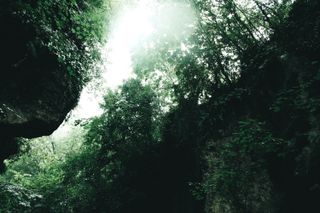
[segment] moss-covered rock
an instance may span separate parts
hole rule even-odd
[[[16,137],[35,137],[51,134],[63,121],[70,110],[75,107],[81,91],[95,63],[99,58],[97,45],[102,41],[103,29],[105,25],[105,9],[103,5],[104,0],[80,1],[53,1],[49,0],[23,1],[13,1],[5,0],[0,2],[0,24],[1,28],[0,39],[1,50],[0,55],[0,131],[0,162],[11,152],[7,142]]]

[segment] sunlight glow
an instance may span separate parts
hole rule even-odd
[[[104,68],[104,72],[103,76],[109,88],[114,89],[123,83],[127,79],[134,76],[132,68],[132,52],[137,48],[142,45],[152,49],[152,40],[153,38],[164,34],[168,42],[173,40],[178,41],[181,41],[193,33],[196,16],[195,12],[191,6],[178,0],[166,1],[161,2],[154,0],[140,0],[121,9],[116,13],[114,22],[112,20],[111,31],[109,37],[109,41],[104,50],[103,54],[106,58]],[[145,43],[146,39],[150,42]]]
[[[196,17],[195,13],[190,6],[179,1],[161,2],[153,0],[141,0],[134,3],[121,2],[118,10],[114,14],[108,37],[108,42],[102,50],[103,63],[102,68],[102,76],[104,80],[102,84],[95,90],[104,90],[107,88],[114,90],[118,88],[124,81],[130,78],[136,78],[133,70],[132,57],[133,51],[140,46],[145,46],[147,43],[147,48],[153,49],[153,39],[160,35],[165,35],[167,41],[174,40],[178,43],[181,42],[181,48],[184,52],[188,52],[188,47],[184,45],[183,40],[193,33],[194,28],[192,25],[195,23]],[[103,99],[103,92],[99,95],[91,95],[89,90],[84,90],[79,102],[78,106],[73,115],[79,118],[87,118],[96,116],[102,113],[99,104]],[[145,42],[147,40],[150,42]]]
[[[152,40],[154,35],[165,35],[167,40],[177,40],[181,43],[185,36],[192,34],[194,27],[191,26],[195,20],[195,14],[191,7],[178,0],[160,2],[155,0],[139,0],[134,3],[129,3],[124,0],[117,0],[118,8],[111,21],[111,25],[109,29],[108,42],[101,51],[103,62],[101,69],[103,79],[99,79],[99,83],[94,83],[83,90],[77,107],[69,115],[70,119],[63,123],[53,135],[65,135],[75,120],[82,119],[88,119],[102,114],[103,112],[99,105],[103,102],[103,97],[107,88],[114,90],[118,88],[125,80],[135,77],[133,70],[132,57],[133,51],[141,45],[147,48],[153,49],[154,45]],[[186,52],[188,48],[182,42],[181,47]],[[145,40],[146,40],[150,41],[146,45]],[[187,25],[192,27],[183,27]]]
[[[132,67],[131,55],[132,49],[147,37],[151,35],[154,31],[154,27],[150,21],[151,13],[150,9],[144,4],[141,2],[133,8],[131,7],[120,10],[112,26],[109,41],[103,53],[106,57],[105,71],[103,76],[106,81],[109,88],[114,89],[118,86],[123,83],[123,81],[131,77],[134,77]]]

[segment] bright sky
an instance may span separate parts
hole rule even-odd
[[[77,119],[85,119],[100,115],[102,111],[99,104],[103,101],[103,96],[106,88],[115,89],[123,83],[127,79],[134,76],[132,68],[132,52],[139,43],[156,33],[165,33],[169,36],[176,37],[182,33],[181,25],[195,18],[194,14],[189,7],[180,3],[174,4],[174,2],[161,4],[155,0],[141,0],[134,4],[130,3],[122,2],[118,0],[117,4],[122,6],[117,8],[110,27],[108,38],[108,42],[105,47],[101,50],[103,59],[102,74],[103,80],[99,87],[93,90],[90,85],[82,91],[78,105],[71,113],[71,122]],[[66,122],[60,126],[58,130],[54,132],[53,136],[67,134],[69,122]]]
[[[103,99],[103,88],[115,89],[123,83],[127,79],[134,76],[132,68],[132,52],[135,47],[139,46],[143,41],[157,33],[166,33],[170,37],[177,37],[181,36],[182,32],[187,33],[181,27],[184,23],[193,22],[195,15],[191,8],[183,4],[172,1],[169,3],[160,3],[155,0],[141,0],[134,4],[120,2],[121,7],[114,13],[113,20],[111,21],[110,32],[108,36],[108,42],[102,50],[102,56],[104,60],[102,69],[103,85],[99,85],[100,93],[96,90],[94,95],[89,89],[83,89],[78,106],[73,113],[75,117],[82,118],[89,118],[98,115],[102,113],[99,104]]]
[[[105,64],[105,69],[103,76],[105,80],[108,87],[113,89],[122,84],[124,80],[128,79],[129,77],[133,77],[131,53],[135,45],[146,38],[152,34],[154,30],[154,26],[151,22],[152,11],[148,6],[149,4],[145,1],[140,1],[138,4],[122,8],[121,10],[117,12],[111,26],[111,32],[109,36],[109,41],[104,50],[102,54],[106,57]]]
[[[83,90],[77,107],[73,111],[71,116],[78,119],[83,118],[90,118],[101,114],[102,111],[99,105],[103,100],[103,94],[106,88],[115,89],[119,86],[126,80],[131,77],[134,77],[132,67],[131,53],[135,45],[137,45],[139,41],[144,39],[153,33],[153,26],[150,21],[151,13],[145,1],[140,1],[139,3],[133,6],[121,8],[119,11],[115,13],[110,29],[110,33],[108,37],[108,42],[101,51],[103,60],[102,73],[103,80],[97,89],[94,92],[90,85]]]

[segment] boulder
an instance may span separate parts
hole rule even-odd
[[[22,21],[17,14],[4,12],[0,14],[0,25],[2,30],[0,33],[0,44],[1,48],[0,53],[0,148],[0,163],[10,154],[14,153],[17,149],[10,148],[13,144],[7,143],[18,137],[24,137],[31,138],[51,134],[63,121],[68,113],[77,103],[81,88],[78,78],[68,74],[66,68],[61,65],[58,60],[58,56],[43,43],[36,28],[33,24]]]

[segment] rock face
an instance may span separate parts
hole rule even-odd
[[[62,122],[65,118],[68,112],[76,105],[80,91],[79,83],[76,78],[68,75],[64,67],[59,65],[57,56],[49,50],[46,46],[42,44],[35,27],[31,24],[22,23],[17,15],[8,13],[0,13],[0,25],[2,30],[0,34],[0,44],[1,48],[0,53],[0,130],[0,162],[17,149],[12,148],[13,144],[8,142],[17,137],[28,137],[28,138],[51,134]]]

